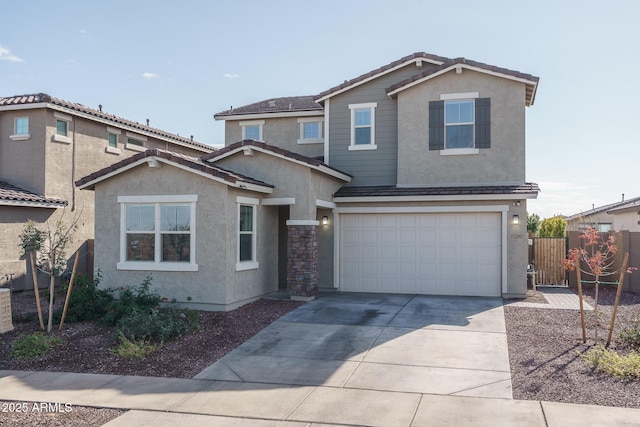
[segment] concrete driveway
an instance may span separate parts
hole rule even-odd
[[[316,299],[287,314],[195,377],[201,379],[272,384],[331,387],[353,389],[512,399],[510,369],[502,300],[497,298],[443,297],[432,296],[335,293]]]

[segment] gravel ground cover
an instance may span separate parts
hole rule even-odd
[[[640,408],[640,379],[623,381],[593,370],[578,356],[593,348],[595,335],[593,327],[595,316],[587,311],[587,343],[583,345],[579,310],[560,310],[510,306],[504,306],[514,399],[534,400]],[[622,328],[631,326],[635,319],[640,320],[640,294],[623,293],[618,310],[611,348],[626,354],[630,349],[615,341]],[[600,290],[599,302],[601,318],[608,327],[615,297],[615,288],[609,287]],[[594,288],[584,290],[584,300],[594,307]],[[608,334],[607,328],[602,328],[599,333],[600,342],[605,342]]]
[[[58,371],[188,378],[192,377],[284,314],[298,307],[302,303],[283,300],[260,300],[230,312],[199,312],[200,328],[191,334],[169,342],[144,359],[122,359],[111,354],[109,350],[113,345],[113,331],[90,322],[65,325],[63,331],[55,334],[63,339],[64,344],[41,357],[27,361],[16,360],[11,355],[11,343],[19,337],[37,330],[37,319],[27,313],[34,312],[33,294],[15,294],[13,299],[14,317],[27,321],[14,321],[15,331],[0,335],[0,369]],[[514,399],[535,400],[640,408],[640,381],[622,381],[591,370],[577,354],[587,352],[594,344],[593,328],[589,326],[587,344],[582,344],[579,312],[575,310],[557,310],[545,308],[514,307],[507,304],[504,309],[512,377]],[[61,426],[66,425],[99,426],[120,415],[125,411],[100,408],[75,407],[68,413],[0,413],[0,425],[23,426]],[[640,316],[640,295],[623,293],[618,312],[614,339],[622,328],[629,326]],[[611,287],[600,292],[600,304],[603,318],[608,320],[612,309],[615,292]],[[529,290],[525,302],[540,303],[544,307],[546,303],[541,293]],[[594,306],[593,289],[585,289],[585,301]],[[630,350],[615,342],[612,347],[621,352]],[[606,340],[606,330],[601,330],[600,336]],[[587,315],[588,322],[593,324],[593,316]],[[0,405],[11,403],[0,401]]]

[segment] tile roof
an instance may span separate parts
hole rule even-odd
[[[355,78],[346,81],[341,84],[320,93],[314,98],[317,100],[327,97],[333,93],[357,84],[375,76],[390,70],[408,61],[419,59],[426,59],[435,62],[440,63],[450,60],[448,58],[423,52],[417,52],[410,55],[406,56],[374,70],[370,71]]]
[[[293,96],[289,97],[272,98],[236,108],[232,108],[214,115],[216,119],[229,116],[268,113],[296,112],[307,111],[322,111],[323,107],[314,101],[314,96]]]
[[[634,203],[640,203],[640,197],[636,197],[625,201],[620,201],[596,207],[592,209],[578,213],[568,216],[564,216],[565,220],[569,221],[577,219],[595,214],[602,212],[619,209],[623,210],[629,207],[633,206]]]
[[[19,206],[29,205],[54,208],[67,206],[69,202],[62,200],[53,198],[49,198],[36,194],[0,180],[0,205],[21,205]]]
[[[419,81],[433,75],[436,75],[449,68],[458,64],[465,65],[484,70],[489,72],[501,74],[530,82],[527,86],[527,93],[528,105],[532,105],[535,97],[535,91],[539,78],[532,75],[508,69],[487,64],[460,57],[461,58],[448,59],[440,65],[436,67],[430,68],[405,80],[393,85],[386,89],[387,94],[393,93],[397,90],[409,85],[414,82]]]
[[[308,157],[264,142],[249,139],[240,141],[200,157],[203,161],[214,161],[217,159],[221,158],[238,149],[244,147],[255,147],[284,157],[316,167],[325,168],[346,176],[350,178],[353,176],[349,174],[331,166],[318,159]]]
[[[167,160],[200,172],[216,177],[233,184],[239,183],[243,183],[272,188],[275,186],[259,180],[213,165],[198,158],[159,149],[149,149],[95,172],[80,179],[75,183],[77,187],[82,187],[93,188],[91,183],[115,172],[142,159],[150,157],[155,157]]]
[[[45,103],[51,104],[98,118],[109,121],[115,124],[123,125],[131,128],[147,132],[158,137],[170,140],[179,144],[189,146],[199,150],[209,152],[214,150],[214,147],[181,136],[163,131],[163,130],[148,126],[104,112],[103,111],[90,108],[78,103],[71,102],[54,97],[44,93],[38,93],[38,94],[20,95],[8,97],[0,97],[0,107]]]
[[[526,183],[522,185],[471,186],[443,187],[407,187],[385,186],[345,186],[338,190],[333,196],[337,198],[344,197],[382,197],[405,196],[453,196],[476,195],[519,195],[536,194],[540,191],[537,183]]]

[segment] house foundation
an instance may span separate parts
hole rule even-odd
[[[317,225],[296,225],[288,224],[287,259],[287,285],[292,299],[303,300],[309,300],[315,298],[318,292],[318,242]]]

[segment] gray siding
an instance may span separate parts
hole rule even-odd
[[[329,99],[329,144],[329,163],[334,167],[352,174],[354,178],[349,185],[395,185],[397,180],[398,125],[397,100],[389,98],[386,94],[385,89],[390,86],[427,69],[431,65],[424,65],[420,68],[412,64],[361,85],[342,94]],[[351,118],[349,104],[364,103],[376,102],[377,106],[375,110],[375,142],[377,146],[377,150],[365,150],[349,151],[351,128]]]

